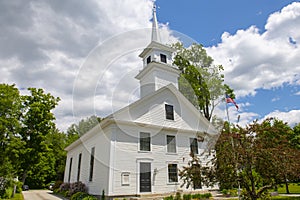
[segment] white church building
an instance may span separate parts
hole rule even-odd
[[[149,45],[140,53],[143,63],[143,69],[134,77],[140,81],[140,99],[108,116],[99,124],[65,149],[67,154],[64,182],[75,182],[80,181],[86,184],[89,193],[95,195],[101,195],[104,189],[106,196],[112,198],[131,196],[139,197],[173,193],[179,190],[187,193],[195,190],[192,188],[180,187],[181,183],[179,175],[179,170],[188,165],[191,150],[197,155],[204,164],[213,157],[206,151],[208,139],[217,134],[217,132],[207,119],[178,91],[178,79],[180,72],[177,67],[172,65],[172,56],[174,49],[161,43],[159,36],[155,8],[153,12],[152,38]],[[208,188],[198,186],[198,190],[204,190]]]

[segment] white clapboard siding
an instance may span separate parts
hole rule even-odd
[[[101,195],[103,189],[108,196],[136,195],[140,194],[139,187],[139,163],[144,162],[151,163],[151,182],[152,180],[151,193],[153,194],[173,192],[179,189],[190,191],[191,189],[180,188],[181,182],[175,183],[169,183],[168,178],[168,164],[177,164],[179,170],[186,166],[190,158],[190,138],[195,138],[199,134],[209,133],[213,135],[217,133],[210,124],[180,93],[173,85],[169,85],[160,89],[136,102],[112,114],[102,121],[98,127],[94,128],[68,147],[65,149],[68,151],[66,164],[65,179],[66,183],[68,180],[69,164],[71,156],[73,158],[72,165],[71,182],[77,181],[78,155],[82,152],[82,160],[80,180],[87,185],[89,189],[89,193],[96,195]],[[143,152],[139,150],[139,138],[140,132],[147,132],[151,134],[151,152]],[[205,152],[207,144],[199,142],[199,154],[202,164],[206,164],[213,157]],[[174,135],[176,139],[176,153],[167,153],[167,144],[166,135]],[[93,181],[89,182],[90,156],[91,147],[95,147],[95,161]],[[174,111],[174,120],[167,120],[165,114],[165,104],[173,105]],[[122,174],[129,175],[129,184],[123,184],[122,179]]]

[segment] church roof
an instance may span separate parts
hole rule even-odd
[[[196,109],[194,105],[172,84],[170,84],[168,85],[163,87],[153,92],[125,107],[113,113],[106,118],[112,119],[116,119],[119,113],[125,112],[132,109],[136,106],[143,103],[144,102],[151,98],[153,98],[161,93],[162,93],[167,90],[171,91],[176,97],[178,101],[182,103],[193,113],[195,117],[197,117],[201,124],[206,125],[208,128],[209,126],[209,134],[217,134],[217,132],[209,121],[200,113],[198,109]]]
[[[102,132],[104,128],[110,125],[115,123],[128,124],[151,127],[163,129],[171,129],[169,130],[175,129],[182,132],[197,132],[200,130],[193,130],[181,128],[165,127],[156,125],[146,124],[139,122],[135,122],[134,119],[126,119],[118,117],[121,114],[125,112],[129,113],[135,107],[152,98],[154,98],[167,90],[171,91],[176,97],[179,102],[183,103],[194,116],[199,120],[200,124],[204,125],[207,133],[210,135],[217,135],[218,133],[216,129],[213,126],[194,106],[173,84],[168,84],[170,85],[165,86],[138,100],[119,110],[111,114],[106,117],[96,126],[85,134],[80,138],[64,149],[68,151],[72,149],[94,135],[94,134],[98,134]]]

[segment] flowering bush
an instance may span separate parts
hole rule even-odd
[[[84,183],[80,182],[76,182],[72,183],[62,183],[59,188],[58,190],[54,190],[54,192],[62,194],[62,195],[70,197],[76,193],[80,192],[85,193],[87,192],[87,188]]]
[[[73,182],[75,183],[71,183],[70,186],[69,192],[69,196],[71,196],[76,193],[79,192],[87,192],[87,188],[84,183],[80,182]]]
[[[59,189],[61,192],[68,191],[69,191],[70,187],[70,183],[62,183],[59,188]]]

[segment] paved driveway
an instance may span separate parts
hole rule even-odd
[[[60,198],[52,194],[52,191],[48,190],[30,190],[28,191],[23,191],[22,193],[24,197],[24,200],[63,200],[63,198]]]

